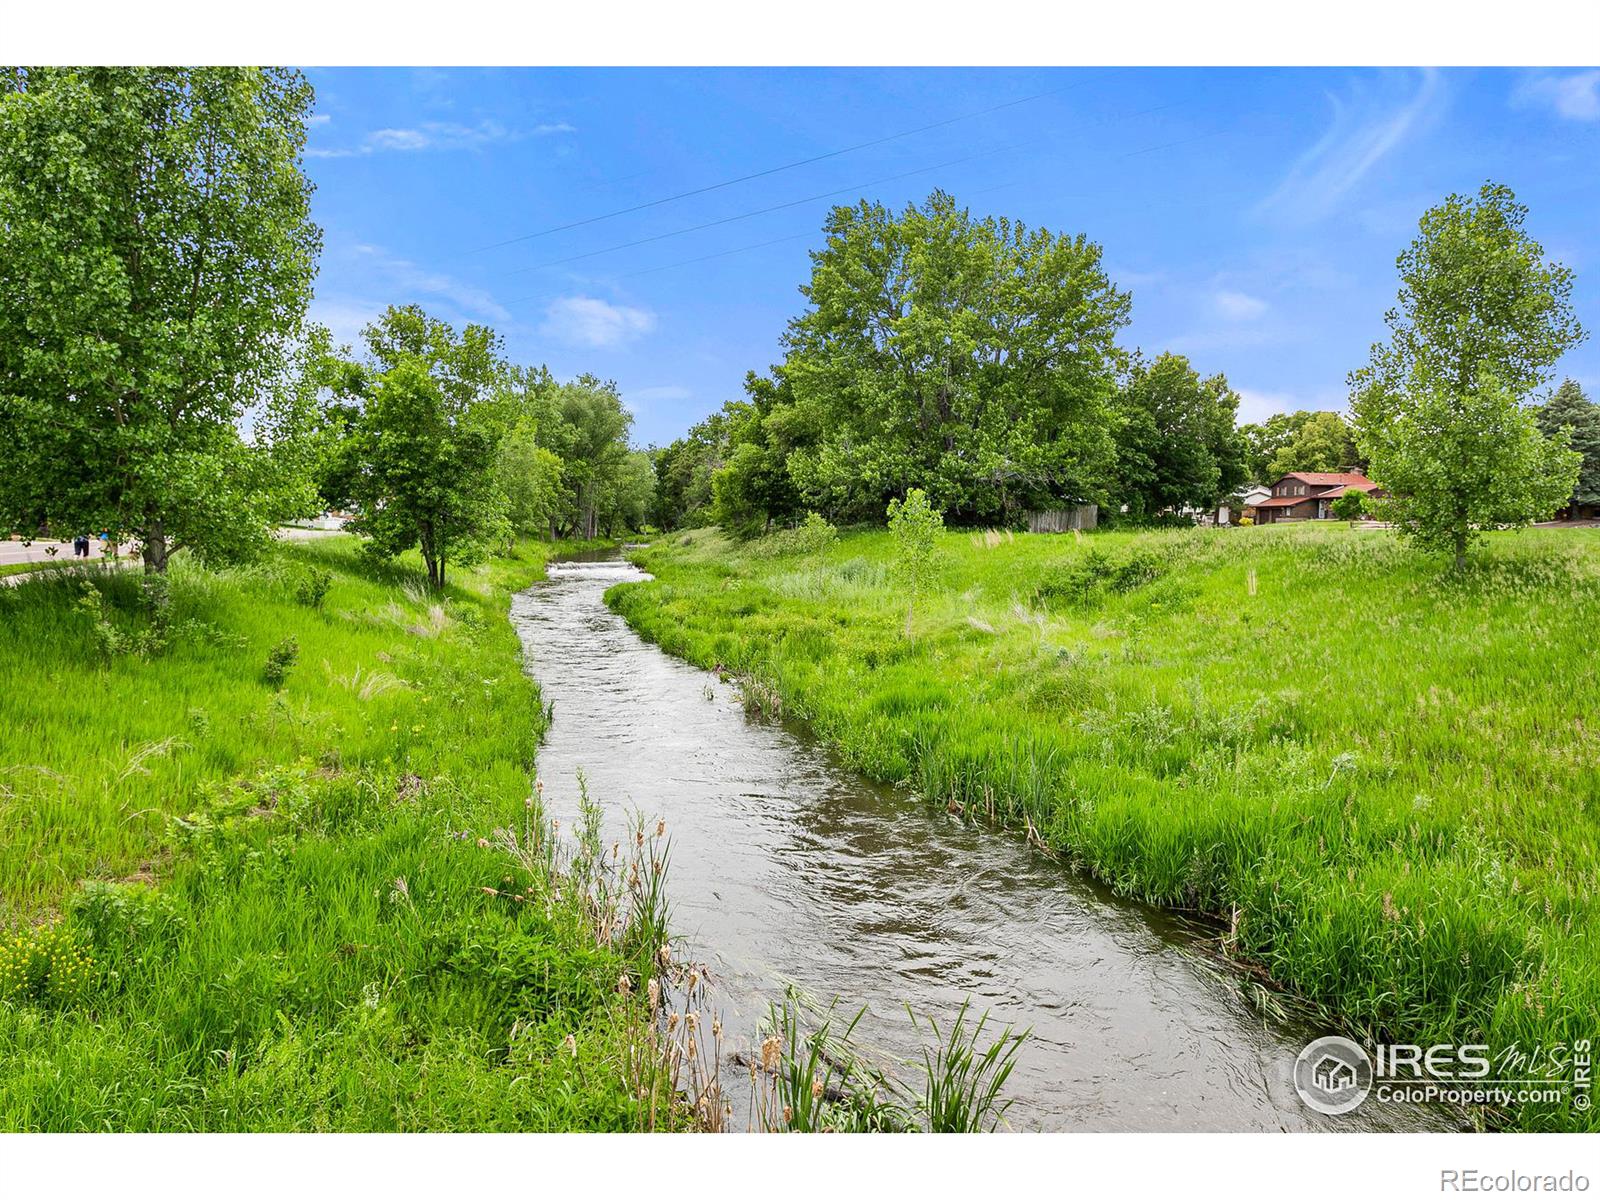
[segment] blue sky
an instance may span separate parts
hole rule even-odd
[[[512,357],[568,377],[586,371],[617,380],[636,417],[635,441],[663,443],[738,394],[744,373],[775,361],[828,206],[867,197],[898,207],[941,187],[967,206],[1099,241],[1111,276],[1134,297],[1124,345],[1186,353],[1204,374],[1222,370],[1243,397],[1242,420],[1297,407],[1343,408],[1345,372],[1363,362],[1397,288],[1394,264],[1426,206],[1492,178],[1510,185],[1531,210],[1529,228],[1552,255],[1576,270],[1578,314],[1596,336],[1566,357],[1560,369],[1600,391],[1600,70],[1036,69],[561,69],[429,70],[313,69],[319,99],[307,159],[326,242],[313,312],[346,341],[388,303],[414,302],[455,323],[486,322],[503,334]],[[600,221],[589,219],[824,154],[821,160]]]

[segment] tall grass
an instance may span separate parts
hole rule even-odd
[[[134,574],[93,574],[93,602],[82,605],[82,578],[44,578],[0,591],[0,1039],[0,1128],[41,1130],[632,1129],[683,1124],[675,1096],[638,1095],[631,1055],[650,1019],[643,996],[623,983],[661,940],[665,915],[645,903],[609,927],[593,879],[568,858],[523,859],[508,853],[508,835],[536,817],[530,773],[545,718],[505,613],[507,591],[538,576],[549,548],[535,545],[468,573],[442,598],[423,592],[413,563],[373,565],[346,539],[281,547],[257,567],[219,572],[176,562],[167,607],[157,607]],[[298,655],[279,655],[276,683],[266,678],[270,652],[292,639]]]
[[[1600,943],[1593,935],[1600,870],[1600,707],[1600,536],[1581,529],[1492,535],[1482,555],[1460,576],[1375,531],[1320,527],[942,538],[936,582],[914,641],[901,636],[886,535],[860,532],[809,555],[753,553],[710,530],[663,539],[637,555],[656,581],[613,589],[608,599],[635,627],[669,651],[742,678],[747,696],[809,722],[863,771],[976,819],[1014,823],[1123,894],[1228,921],[1228,947],[1375,1037],[1529,1047],[1592,1038],[1600,1000]],[[1533,1105],[1491,1117],[1534,1129],[1594,1128],[1593,1110]]]

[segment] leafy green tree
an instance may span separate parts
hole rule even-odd
[[[795,421],[817,439],[797,441],[786,462],[803,504],[836,517],[876,517],[888,497],[922,486],[936,509],[977,518],[1006,518],[1024,506],[1100,497],[1110,480],[1115,458],[1110,411],[1119,359],[1115,333],[1128,321],[1129,297],[1110,284],[1098,248],[1083,237],[1060,236],[1003,219],[976,219],[940,191],[898,215],[871,203],[833,209],[825,225],[826,244],[814,254],[806,311],[789,324],[782,375],[794,397]]]
[[[1541,430],[1552,438],[1562,429],[1569,430],[1570,446],[1583,457],[1576,486],[1568,502],[1574,504],[1600,504],[1600,405],[1588,399],[1576,381],[1567,378],[1546,403],[1536,411],[1536,418]]]
[[[1272,472],[1274,461],[1278,454],[1285,449],[1313,414],[1302,410],[1292,413],[1274,413],[1261,423],[1245,423],[1238,428],[1245,445],[1245,458],[1248,480],[1265,484],[1277,478]]]
[[[911,637],[914,609],[917,599],[926,589],[936,569],[936,544],[938,535],[943,529],[943,517],[930,503],[928,496],[921,488],[910,488],[904,499],[892,499],[887,508],[888,527],[895,546],[894,570],[905,587],[907,595],[906,636]]]
[[[525,413],[517,419],[502,439],[496,453],[494,472],[497,486],[505,498],[505,513],[511,532],[526,536],[548,535],[563,498],[562,477],[564,464],[558,454],[539,442],[537,420]]]
[[[1520,526],[1549,515],[1571,494],[1582,457],[1569,448],[1566,430],[1549,440],[1541,433],[1531,413],[1485,369],[1476,388],[1463,395],[1444,388],[1408,396],[1405,406],[1369,435],[1374,471],[1393,495],[1381,507],[1401,532],[1425,549],[1452,553],[1457,570],[1464,566],[1468,547],[1487,528]]]
[[[1246,482],[1245,444],[1234,427],[1238,398],[1221,375],[1202,380],[1183,356],[1167,353],[1148,364],[1135,359],[1118,400],[1116,501],[1125,504],[1134,518],[1188,505],[1203,509],[1211,507]]]
[[[507,503],[496,468],[501,441],[515,414],[504,387],[506,375],[497,337],[488,328],[470,324],[460,333],[414,306],[393,307],[363,332],[370,359],[360,375],[364,402],[355,442],[361,465],[355,493],[362,513],[351,527],[370,539],[370,549],[384,559],[417,547],[433,588],[445,585],[448,562],[471,563],[508,535]]]
[[[1336,412],[1321,411],[1304,414],[1305,420],[1287,443],[1273,455],[1263,480],[1275,480],[1292,472],[1334,472],[1350,467],[1360,467],[1365,464],[1355,441],[1354,432],[1345,418]]]
[[[593,539],[599,532],[601,502],[616,473],[624,467],[629,453],[628,435],[632,424],[632,414],[625,408],[615,384],[586,374],[574,381],[555,388],[550,406],[556,418],[545,436],[546,444],[560,455],[564,463],[563,476],[566,494],[559,519],[561,534]]]
[[[1585,336],[1570,303],[1572,271],[1545,259],[1543,248],[1523,230],[1527,211],[1504,186],[1488,183],[1474,200],[1453,195],[1423,216],[1418,236],[1398,260],[1401,282],[1398,305],[1385,314],[1391,340],[1373,347],[1368,365],[1349,376],[1359,441],[1368,452],[1372,477],[1393,494],[1385,509],[1403,532],[1425,547],[1450,550],[1459,569],[1478,530],[1487,525],[1516,526],[1548,515],[1573,491],[1581,458],[1564,443],[1545,439],[1523,402],[1548,376],[1559,356]]]
[[[656,481],[654,467],[649,454],[645,451],[629,450],[603,483],[597,502],[597,519],[600,532],[608,538],[626,532],[642,530],[648,522],[653,507]]]
[[[116,540],[138,539],[147,572],[162,572],[180,548],[208,557],[243,557],[265,545],[272,526],[308,502],[294,443],[305,436],[310,417],[293,363],[320,246],[301,160],[313,90],[298,72],[273,68],[13,68],[0,69],[0,525],[32,527],[46,520],[61,531],[104,529]]]

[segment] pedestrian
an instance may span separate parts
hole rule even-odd
[[[88,536],[81,533],[74,538],[74,551],[75,557],[87,559],[89,555],[90,542]]]

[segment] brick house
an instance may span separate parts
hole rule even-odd
[[[1337,472],[1295,472],[1287,474],[1272,485],[1270,496],[1255,505],[1255,521],[1259,524],[1287,521],[1332,519],[1331,507],[1333,502],[1351,490],[1370,494],[1378,492],[1378,486],[1361,473],[1353,471]]]

